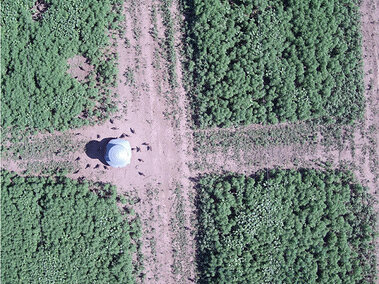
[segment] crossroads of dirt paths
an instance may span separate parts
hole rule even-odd
[[[353,170],[360,181],[369,187],[371,193],[378,199],[378,127],[379,123],[378,60],[378,37],[375,37],[376,24],[374,19],[378,18],[378,7],[374,8],[373,0],[364,0],[362,6],[362,19],[364,66],[367,108],[364,119],[355,126],[318,126],[312,123],[283,124],[274,126],[250,126],[225,129],[194,130],[190,127],[189,104],[183,85],[181,57],[181,29],[177,19],[182,20],[176,0],[169,9],[175,28],[176,63],[177,87],[173,88],[169,80],[169,62],[167,58],[164,18],[161,1],[153,0],[128,1],[124,6],[126,36],[118,39],[118,76],[119,84],[117,88],[119,109],[111,119],[99,125],[73,130],[71,134],[73,143],[78,142],[80,149],[66,156],[66,160],[75,160],[75,173],[70,173],[71,177],[112,183],[117,186],[119,194],[139,200],[133,206],[142,223],[142,252],[144,256],[145,276],[140,282],[149,283],[187,283],[196,280],[195,248],[196,220],[194,203],[195,187],[191,180],[203,174],[230,171],[249,175],[261,169],[277,167],[286,168],[312,167],[317,168],[347,166]],[[107,169],[97,159],[92,159],[83,151],[84,141],[100,141],[105,138],[122,136],[129,140],[134,150],[131,166],[123,169]],[[20,171],[20,161],[12,160],[11,169]],[[30,157],[30,161],[38,160],[38,157]],[[68,143],[61,146],[68,147],[73,144]],[[52,156],[58,150],[51,149]],[[56,153],[59,162],[63,158]],[[28,157],[21,160],[27,164]]]

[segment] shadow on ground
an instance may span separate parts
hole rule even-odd
[[[105,138],[100,141],[94,140],[92,140],[86,144],[85,149],[86,154],[89,158],[98,160],[105,165],[108,165],[106,161],[105,160],[105,152],[106,146],[110,140],[115,139],[113,138]]]

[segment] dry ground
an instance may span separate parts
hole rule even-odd
[[[178,87],[172,88],[169,83],[167,67],[170,63],[166,60],[167,53],[163,47],[165,39],[165,27],[162,22],[161,2],[152,0],[126,1],[124,8],[126,19],[126,38],[119,38],[117,51],[119,58],[119,83],[117,89],[120,110],[113,118],[102,125],[80,129],[75,131],[80,133],[79,137],[87,141],[94,140],[99,141],[104,138],[125,136],[130,142],[134,150],[130,167],[119,169],[105,169],[98,160],[87,157],[85,153],[77,153],[80,160],[80,171],[74,177],[82,176],[87,179],[109,182],[117,186],[118,192],[130,199],[141,200],[133,206],[142,221],[143,237],[142,252],[144,256],[145,276],[144,283],[188,283],[194,276],[193,253],[186,253],[187,248],[192,249],[189,243],[181,245],[177,243],[189,238],[189,232],[185,234],[185,228],[188,224],[188,214],[182,219],[181,212],[174,211],[178,205],[186,202],[186,195],[180,194],[177,189],[189,189],[189,171],[186,163],[190,159],[187,155],[188,140],[191,136],[187,133],[185,105],[185,93],[181,83],[180,61],[177,61]],[[158,37],[152,37],[151,29],[157,30]],[[184,266],[182,257],[183,253],[188,257]],[[172,18],[177,12],[176,7],[172,7]],[[175,109],[175,120],[169,113]],[[170,103],[175,98],[176,106]],[[85,169],[88,163],[90,167]]]
[[[164,47],[166,39],[165,32],[167,27],[163,23],[162,2],[157,0],[130,1],[124,4],[126,36],[118,39],[119,70],[117,91],[119,110],[112,118],[101,125],[86,127],[64,134],[54,133],[57,137],[48,152],[31,148],[25,152],[33,151],[34,155],[20,155],[21,160],[11,161],[7,168],[17,170],[35,163],[45,163],[52,158],[72,167],[72,178],[83,177],[90,180],[109,182],[117,186],[118,192],[136,203],[133,207],[142,220],[142,251],[144,255],[145,279],[139,279],[144,283],[189,283],[195,281],[194,243],[195,227],[193,199],[195,195],[194,186],[190,180],[204,173],[229,171],[251,174],[260,169],[279,167],[285,168],[338,166],[345,165],[353,168],[359,180],[370,188],[370,192],[378,199],[379,172],[378,168],[379,112],[378,68],[379,40],[378,30],[379,8],[374,0],[364,0],[362,4],[362,27],[365,82],[367,106],[364,119],[354,127],[323,127],[306,123],[277,125],[264,127],[255,125],[235,128],[192,131],[189,126],[188,104],[183,85],[180,59],[176,61],[177,87],[172,87],[169,80],[167,53]],[[99,160],[90,158],[83,150],[86,143],[123,135],[129,141],[134,149],[131,165],[122,169],[112,169],[105,167]],[[169,11],[175,24],[175,36],[176,56],[180,58],[180,35],[178,23],[181,19],[176,0]],[[75,64],[84,64],[82,58],[73,58]],[[50,134],[41,139],[52,139]],[[61,148],[66,150],[56,153]],[[80,73],[78,79],[85,75]],[[91,67],[85,66],[85,71]]]

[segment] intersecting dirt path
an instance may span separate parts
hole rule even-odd
[[[100,142],[102,139],[123,136],[130,142],[133,149],[131,165],[120,169],[106,168],[96,159],[92,159],[83,153],[78,153],[81,169],[74,177],[84,177],[89,180],[107,182],[116,185],[118,193],[140,200],[133,207],[142,220],[143,238],[142,252],[144,256],[145,278],[144,283],[188,283],[191,272],[185,276],[173,273],[173,238],[177,232],[172,232],[171,225],[174,212],[175,192],[176,187],[188,189],[189,171],[186,164],[190,157],[187,150],[189,140],[186,113],[185,93],[181,83],[180,62],[177,63],[178,87],[172,89],[167,79],[167,64],[164,57],[164,50],[158,45],[164,41],[164,27],[160,13],[159,3],[152,0],[128,1],[124,4],[124,12],[126,19],[126,37],[129,43],[125,45],[125,38],[118,38],[118,85],[117,89],[119,110],[112,119],[103,124],[75,130],[83,140]],[[169,96],[177,96],[177,123],[175,124],[164,115],[172,106],[168,104]],[[156,27],[161,38],[155,39],[151,36],[150,31],[153,26],[152,15],[153,5],[157,12]],[[125,71],[129,71],[128,80],[124,75]],[[156,67],[158,60],[160,66]]]
[[[165,30],[162,20],[161,1],[153,0],[129,1],[124,4],[127,45],[124,38],[118,38],[118,86],[116,90],[119,110],[111,119],[102,124],[73,130],[71,135],[83,141],[95,141],[99,142],[103,139],[123,136],[129,140],[134,150],[130,166],[120,169],[112,169],[105,167],[99,160],[90,158],[82,151],[76,152],[72,159],[78,158],[79,172],[69,175],[74,178],[83,177],[88,180],[108,182],[117,186],[118,193],[138,201],[133,206],[142,221],[142,252],[144,256],[145,276],[143,283],[191,283],[195,278],[193,225],[190,221],[194,204],[189,199],[189,195],[194,195],[194,190],[189,178],[205,173],[229,171],[251,174],[261,169],[279,166],[283,168],[304,167],[319,167],[320,162],[331,161],[335,166],[343,162],[354,162],[357,166],[356,174],[360,181],[369,186],[371,192],[378,200],[378,181],[375,181],[375,168],[372,164],[379,152],[379,142],[378,131],[368,135],[372,126],[379,126],[379,57],[379,6],[372,0],[364,0],[361,7],[362,19],[363,47],[366,98],[367,104],[365,118],[360,128],[355,130],[354,139],[343,144],[340,148],[323,146],[319,137],[317,143],[289,144],[284,143],[266,147],[258,147],[248,144],[236,154],[235,149],[228,154],[223,148],[192,156],[193,144],[192,137],[193,133],[187,124],[187,100],[183,86],[180,60],[177,60],[176,69],[178,87],[174,88],[169,85],[166,56],[164,48]],[[235,129],[205,130],[205,134],[215,131],[231,132],[235,135],[240,135],[242,131],[255,132],[266,127],[254,125]],[[177,187],[182,189],[183,215],[175,216],[178,203]],[[172,18],[179,15],[176,0],[170,10]],[[183,223],[176,227],[172,225],[176,217],[184,217]],[[180,46],[179,28],[176,27],[175,46]],[[159,36],[155,39],[150,32],[155,27]],[[17,163],[13,163],[7,168],[17,170]],[[372,139],[377,140],[376,149],[372,149]],[[175,118],[168,115],[172,110],[176,113]],[[153,10],[156,10],[156,20],[152,19]],[[179,50],[175,51],[179,59]]]

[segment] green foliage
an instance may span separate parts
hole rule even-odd
[[[116,76],[115,59],[113,55],[108,53],[104,54],[106,47],[110,45],[107,33],[108,29],[117,28],[117,23],[120,18],[120,8],[121,0],[77,0],[63,1],[55,0],[37,1],[44,4],[47,9],[41,15],[38,20],[33,20],[32,15],[36,13],[37,9],[33,7],[36,1],[21,0],[7,0],[2,2],[2,12],[1,25],[3,29],[1,35],[1,90],[2,96],[1,113],[1,126],[6,127],[12,126],[22,128],[63,130],[72,127],[77,127],[88,123],[83,114],[91,113],[99,102],[103,103],[102,107],[105,111],[111,109],[102,99],[107,93],[100,93],[99,86],[95,86],[95,80],[99,82],[101,88],[106,88],[114,84]],[[66,73],[69,67],[67,60],[77,55],[83,55],[95,69],[86,82],[80,82]]]
[[[232,124],[271,123],[319,118],[328,121],[340,121],[345,123],[353,121],[362,115],[364,106],[361,43],[359,20],[359,6],[356,0],[268,0],[248,0],[234,1],[218,0],[205,1],[199,0],[185,1],[187,5],[186,10],[188,14],[189,53],[193,60],[187,64],[189,71],[193,73],[195,87],[193,91],[194,101],[194,115],[197,125],[201,127],[214,126],[228,126]]]
[[[364,187],[355,183],[351,173],[332,171],[325,172],[313,170],[298,171],[290,170],[276,170],[268,172],[264,171],[251,178],[239,175],[219,176],[206,176],[199,181],[199,222],[198,261],[201,283],[374,283],[375,274],[374,233],[376,219],[371,198]]]
[[[125,85],[134,86],[135,88],[136,84],[133,68],[132,70],[132,68],[128,66],[126,69],[126,70],[123,75],[124,75],[125,79],[126,79],[125,84]]]
[[[131,237],[139,234],[133,222],[129,222],[121,215],[117,206],[115,189],[109,185],[96,184],[96,189],[103,198],[90,191],[92,185],[86,182],[79,182],[60,176],[54,178],[28,177],[21,177],[6,171],[1,171],[1,234],[2,238],[1,255],[1,283],[135,283],[132,261],[132,254],[136,249]]]
[[[220,151],[226,152],[234,149],[248,151],[257,150],[257,147],[298,144],[313,143],[317,140],[318,128],[314,125],[302,123],[294,123],[292,124],[285,124],[266,126],[263,128],[256,128],[252,129],[250,126],[227,129],[216,129],[213,131],[204,131],[200,130],[193,133],[193,137],[196,147],[194,147],[194,151],[202,154],[213,153]]]
[[[4,147],[4,157],[14,160],[38,160],[45,159],[49,161],[55,158],[65,158],[77,151],[84,149],[85,145],[88,141],[79,138],[68,133],[56,133],[44,135],[30,135],[28,132],[28,135],[19,134],[11,139],[7,137],[2,139],[3,144],[8,144],[10,147]]]
[[[174,23],[172,19],[171,10],[172,0],[161,0],[161,8],[163,16],[163,23],[165,27],[165,35],[166,39],[165,42],[165,46],[167,54],[167,60],[169,64],[168,66],[169,80],[171,87],[173,88],[177,87],[178,83],[177,84],[176,64],[177,60],[175,50],[175,41],[174,34],[175,32],[174,27]]]

